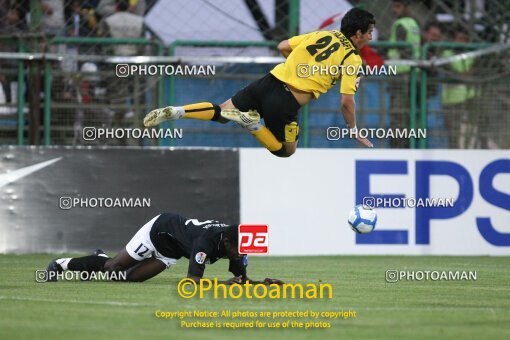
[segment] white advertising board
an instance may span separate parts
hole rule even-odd
[[[386,254],[433,255],[510,255],[510,151],[502,150],[405,150],[345,149],[299,149],[292,157],[285,159],[273,157],[265,149],[240,149],[240,202],[242,223],[263,223],[269,225],[269,254],[274,255]],[[356,204],[361,204],[364,197],[372,197],[385,202],[384,207],[377,207],[378,219],[375,231],[369,234],[360,235],[353,232],[347,222],[349,210]],[[450,199],[454,206],[425,206],[425,198],[438,199]],[[418,207],[410,208],[385,204],[394,201],[413,203]],[[435,203],[430,199],[428,205]]]

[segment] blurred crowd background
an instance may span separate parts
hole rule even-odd
[[[356,5],[373,12],[377,20],[375,40],[361,52],[366,65],[391,65],[392,60],[413,60],[417,63],[397,66],[398,75],[364,76],[357,94],[358,125],[370,128],[427,128],[427,140],[388,139],[374,141],[378,148],[510,148],[510,37],[510,0],[427,0],[423,1],[269,0],[87,0],[0,0],[0,143],[26,145],[162,145],[185,146],[258,146],[256,141],[235,125],[224,126],[210,122],[178,121],[169,126],[184,128],[184,138],[179,140],[83,140],[82,127],[139,127],[146,112],[156,107],[207,100],[220,103],[244,86],[270,70],[275,64],[237,62],[239,56],[277,56],[276,43],[291,36],[321,29],[339,29],[342,14]],[[233,57],[222,63],[215,62],[215,76],[170,76],[166,75],[119,77],[115,74],[116,63],[110,57],[157,56],[197,56]],[[326,138],[327,126],[345,126],[339,108],[339,97],[337,88],[301,110],[300,147],[355,147],[355,142],[348,140],[333,141]],[[445,59],[453,56],[465,54],[463,58]],[[438,63],[420,64],[424,60]]]

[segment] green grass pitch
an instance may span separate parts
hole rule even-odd
[[[346,338],[369,339],[373,338],[506,339],[510,339],[510,257],[411,257],[389,256],[281,257],[250,257],[249,276],[254,278],[275,277],[293,283],[330,283],[333,287],[333,300],[284,300],[214,299],[210,296],[201,300],[197,298],[187,300],[178,296],[175,285],[188,269],[186,260],[180,260],[178,264],[146,283],[85,282],[64,282],[41,284],[35,282],[34,270],[45,268],[52,255],[0,255],[0,339],[32,338],[43,339],[121,338],[140,339],[158,338],[181,339],[223,339],[227,338],[246,339],[335,339]],[[356,310],[357,318],[332,320],[329,329],[182,329],[177,319],[159,319],[154,316],[156,310],[173,311],[195,310],[207,310],[293,311],[300,310],[329,311]],[[412,281],[393,283],[385,283],[385,271],[390,269],[409,270],[464,270],[477,272],[477,281]],[[207,267],[206,277],[230,278],[227,272],[228,261],[221,261]]]

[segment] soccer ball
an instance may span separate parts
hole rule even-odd
[[[375,228],[377,220],[377,214],[375,210],[371,209],[366,209],[361,205],[357,205],[350,211],[349,215],[348,222],[353,230],[357,233],[363,234],[372,232]]]

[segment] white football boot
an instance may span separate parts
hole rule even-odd
[[[223,109],[221,112],[221,116],[226,119],[235,122],[239,124],[244,128],[253,124],[259,123],[261,118],[259,114],[256,110],[250,110],[247,112],[243,112],[236,109]]]
[[[176,108],[172,106],[167,106],[169,107],[160,108],[150,111],[145,117],[143,121],[144,127],[151,127],[156,126],[163,122],[163,121],[179,119],[182,115],[180,113]]]

